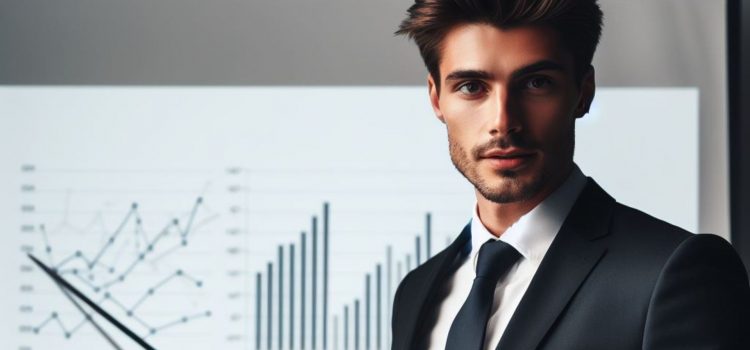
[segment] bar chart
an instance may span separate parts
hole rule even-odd
[[[345,302],[342,309],[330,311],[328,305],[328,281],[329,203],[324,203],[322,209],[322,233],[320,240],[323,249],[319,249],[319,220],[317,216],[312,216],[310,230],[301,232],[298,241],[279,246],[276,259],[268,262],[266,270],[255,272],[256,295],[255,310],[255,349],[382,349],[390,347],[390,315],[395,287],[407,272],[421,264],[423,253],[425,260],[431,258],[431,213],[425,214],[425,232],[416,235],[413,250],[394,262],[393,247],[388,244],[381,260],[375,262],[373,269],[365,273],[362,292],[350,302]],[[327,339],[329,323],[333,326],[331,342]],[[322,251],[322,270],[318,272],[319,251]],[[308,326],[306,315],[308,303],[312,315]],[[322,327],[322,339],[316,338],[317,327]],[[307,241],[308,233],[311,238],[311,246],[309,255]],[[307,276],[309,258],[311,266],[311,277]],[[307,338],[305,330],[310,327],[312,336]],[[354,310],[353,318],[349,318],[349,310]],[[295,325],[299,325],[299,334],[295,334]],[[288,294],[288,300],[277,296]],[[274,322],[273,314],[278,316],[278,322]],[[277,339],[272,338],[276,327]],[[323,294],[318,298],[319,287]],[[362,304],[365,311],[359,311]],[[318,312],[322,313],[322,317],[317,317]],[[451,241],[449,235],[445,241]],[[297,299],[299,307],[295,308]],[[294,315],[299,315],[298,321]]]

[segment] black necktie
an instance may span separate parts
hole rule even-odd
[[[469,295],[459,311],[449,330],[446,346],[446,350],[482,350],[486,331],[486,326],[493,302],[495,288],[499,279],[503,275],[511,268],[521,255],[511,246],[503,241],[490,239],[482,245],[479,251],[475,277]]]

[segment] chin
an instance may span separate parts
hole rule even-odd
[[[509,203],[527,200],[537,194],[542,184],[541,177],[537,177],[520,174],[514,171],[498,171],[487,177],[474,183],[476,189],[487,199],[493,202],[500,203]]]

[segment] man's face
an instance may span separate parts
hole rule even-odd
[[[428,76],[431,102],[437,116],[447,127],[451,159],[456,167],[486,199],[498,203],[507,203],[528,200],[559,185],[571,168],[574,148],[574,121],[586,113],[594,92],[593,70],[586,74],[580,87],[576,82],[573,57],[562,45],[558,35],[551,29],[543,27],[522,27],[501,30],[486,24],[465,24],[454,27],[444,38],[439,66],[441,83],[439,95],[432,77]]]

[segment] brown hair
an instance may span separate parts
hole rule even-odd
[[[439,70],[441,43],[448,31],[457,24],[476,23],[485,23],[502,29],[528,25],[550,26],[559,33],[565,47],[569,49],[575,59],[575,74],[578,84],[590,65],[601,35],[603,15],[596,0],[417,0],[408,10],[408,17],[404,19],[394,34],[398,35],[405,34],[416,42],[429,73],[435,81],[437,91],[440,92],[440,75]]]

